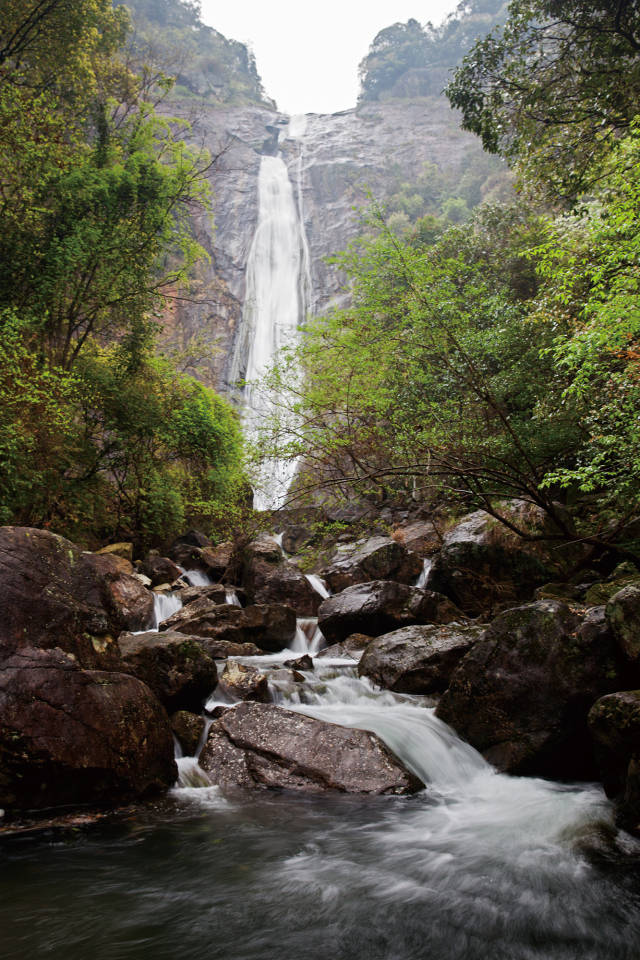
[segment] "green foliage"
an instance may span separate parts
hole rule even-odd
[[[175,290],[203,252],[192,236],[191,211],[208,203],[204,173],[210,159],[190,151],[180,139],[181,124],[156,117],[148,99],[150,84],[132,74],[118,55],[128,17],[103,0],[48,0],[43,4],[10,4],[0,43],[0,492],[0,521],[49,526],[78,539],[130,538],[142,546],[167,539],[194,521],[214,529],[237,511],[243,498],[242,441],[235,414],[224,401],[192,379],[178,374],[168,361],[153,356],[155,332],[165,289]],[[161,76],[158,83],[160,96],[167,85]]]
[[[142,65],[143,72],[153,72],[155,64],[163,71],[175,77],[177,95],[204,98],[211,102],[238,105],[253,103],[270,107],[275,105],[266,96],[256,67],[255,58],[245,44],[227,38],[201,21],[200,4],[181,0],[117,0],[116,7],[124,2],[129,10],[136,28],[130,44],[134,56]]]
[[[310,486],[322,475],[328,485],[357,482],[366,494],[396,491],[422,497],[441,490],[470,504],[493,507],[503,497],[524,497],[556,515],[552,496],[541,488],[543,479],[553,465],[565,464],[582,440],[576,405],[549,402],[560,397],[567,385],[542,347],[552,347],[558,331],[531,313],[531,303],[538,291],[535,269],[526,252],[544,237],[544,222],[526,210],[490,208],[481,210],[469,225],[451,228],[430,248],[400,241],[383,228],[374,239],[363,240],[341,259],[353,285],[353,306],[311,323],[298,350],[274,374],[274,386],[285,395],[294,368],[300,363],[308,374],[305,387],[289,391],[290,412],[296,424],[297,447],[287,452],[306,458]]]
[[[436,28],[430,23],[423,27],[413,18],[404,23],[398,22],[379,32],[359,67],[362,101],[373,101],[394,97],[438,96],[446,83],[450,69],[456,65],[467,51],[476,37],[485,33],[503,18],[506,6],[505,0],[464,0],[440,27]]]
[[[621,0],[615,3],[598,0],[512,0],[506,24],[478,42],[465,59],[446,92],[453,106],[462,111],[464,127],[481,136],[484,148],[520,162],[526,182],[534,182],[546,196],[562,195],[573,199],[596,182],[602,174],[602,166],[621,131],[626,131],[638,110],[640,99],[640,12],[636,0]]]

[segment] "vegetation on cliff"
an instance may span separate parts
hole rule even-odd
[[[281,394],[290,382],[289,369],[301,363],[308,376],[288,393],[297,428],[286,449],[313,465],[306,478],[312,487],[320,472],[330,488],[357,484],[371,494],[454,498],[504,516],[500,501],[519,497],[539,505],[552,517],[562,537],[586,540],[599,550],[614,540],[637,552],[638,534],[632,521],[640,509],[638,298],[638,213],[640,197],[640,136],[634,76],[638,69],[640,25],[636,4],[620,3],[617,19],[607,4],[517,0],[510,5],[507,22],[472,48],[450,87],[451,102],[462,109],[464,122],[511,162],[521,190],[518,201],[481,207],[467,224],[448,226],[434,219],[403,237],[392,231],[381,212],[375,211],[367,234],[338,260],[351,281],[352,305],[309,324],[297,353],[287,355],[273,375]],[[622,56],[631,82],[613,89]],[[564,97],[556,96],[559,70]]]
[[[228,404],[154,355],[155,320],[167,292],[180,285],[203,252],[192,237],[189,213],[208,202],[203,174],[211,159],[188,149],[180,138],[180,126],[155,114],[150,102],[171,85],[164,77],[137,73],[124,45],[129,27],[127,11],[104,0],[56,0],[26,4],[15,1],[6,6],[0,37],[0,467],[0,521],[52,527],[70,535],[87,539],[126,535],[145,541],[176,532],[191,515],[213,519],[237,498],[241,486],[239,426]]]

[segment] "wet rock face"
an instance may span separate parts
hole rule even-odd
[[[141,566],[142,571],[151,581],[152,586],[158,586],[164,584],[173,584],[181,575],[181,570],[172,560],[167,557],[162,557],[156,554],[149,554],[145,559]]]
[[[330,564],[322,570],[322,575],[334,593],[339,592],[350,586],[375,580],[395,580],[402,583],[413,584],[422,570],[422,561],[418,554],[411,552],[402,544],[391,538],[379,536],[339,547]]]
[[[285,560],[281,549],[273,538],[264,537],[248,545],[245,551],[242,584],[250,603],[259,604],[282,603],[295,609],[298,616],[305,617],[314,617],[322,598],[311,586],[306,578],[295,565]]]
[[[131,673],[147,685],[168,711],[185,710],[200,710],[204,699],[213,689],[217,682],[217,670],[215,662],[196,638],[185,636],[181,633],[163,632],[150,632],[142,634],[122,634],[118,641],[123,660],[123,672]]]
[[[380,580],[350,587],[323,602],[318,610],[318,624],[328,643],[341,642],[353,633],[361,633],[375,637],[406,625],[425,623],[446,623],[455,620],[464,620],[464,615],[444,596],[393,581]]]
[[[484,512],[478,511],[467,516],[445,535],[442,547],[435,559],[427,583],[428,587],[447,596],[469,616],[478,616],[488,613],[505,602],[517,603],[530,600],[536,588],[552,579],[552,572],[533,552],[522,549],[522,542]]]
[[[635,666],[636,670],[640,667],[640,584],[626,586],[614,594],[606,605],[606,616],[620,649],[628,660]]]
[[[40,650],[24,649],[9,656],[0,667],[0,807],[11,810],[27,810],[70,804],[113,802],[149,794],[171,785],[176,780],[177,770],[173,757],[173,741],[166,713],[149,689],[136,678],[119,673],[85,670],[68,654],[58,649]]]
[[[253,605],[243,608],[225,604],[220,605],[206,599],[192,602],[160,625],[160,631],[169,630],[214,641],[224,641],[238,644],[254,643],[262,650],[277,652],[288,646],[296,635],[296,615],[292,609],[283,605]]]
[[[200,764],[214,782],[222,786],[284,788],[309,792],[333,791],[370,794],[411,794],[422,788],[420,781],[407,771],[374,734],[330,724],[267,704],[244,703],[228,711],[212,725],[207,741],[200,757]]]
[[[595,703],[589,714],[589,727],[594,739],[597,762],[607,794],[617,801],[618,822],[623,827],[636,835],[640,835],[640,690],[613,693],[603,697]]]
[[[481,625],[452,623],[446,626],[427,625],[402,628],[372,640],[365,649],[358,668],[359,675],[367,677],[379,686],[397,692],[417,694],[426,694],[443,691],[447,687],[453,670],[483,634],[484,629]]]
[[[172,714],[170,718],[171,729],[178,740],[181,746],[184,756],[195,756],[197,752],[200,741],[205,728],[205,718],[189,711],[181,710]]]
[[[271,699],[267,677],[258,668],[251,666],[230,661],[225,667],[220,679],[219,687],[220,691],[232,700],[249,701],[268,703]]]
[[[567,779],[592,778],[595,774],[592,746],[587,727],[587,714],[595,700],[620,686],[624,668],[605,620],[603,608],[594,608],[586,614],[557,600],[543,600],[506,611],[491,623],[483,637],[459,663],[437,709],[437,714],[503,772]]]
[[[0,607],[3,613],[0,623],[0,652],[4,657],[25,647],[50,648],[56,646],[74,655],[83,667],[116,668],[120,658],[116,639],[121,630],[140,630],[153,624],[153,595],[134,577],[122,570],[129,562],[114,556],[85,553],[69,541],[47,531],[17,527],[2,527],[0,531]]]

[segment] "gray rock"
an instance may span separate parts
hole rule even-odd
[[[170,630],[216,642],[222,641],[238,644],[251,643],[266,651],[277,652],[288,646],[294,640],[296,629],[296,615],[292,609],[283,605],[252,605],[242,608],[226,604],[219,605],[205,598],[190,603],[160,625],[160,631]]]
[[[252,701],[267,703],[271,701],[267,677],[256,667],[231,661],[226,664],[219,682],[219,688],[222,693],[233,701]]]
[[[217,669],[214,661],[197,638],[174,632],[148,632],[141,634],[122,634],[118,641],[123,660],[123,672],[131,673],[147,685],[169,712],[180,710],[200,710],[204,699],[214,688],[217,682]]]
[[[341,642],[353,633],[361,633],[374,637],[406,625],[421,623],[442,623],[465,619],[463,614],[444,596],[394,581],[374,581],[369,583],[355,585],[324,601],[318,610],[318,624],[328,643]]]
[[[389,537],[379,536],[343,545],[338,548],[331,561],[322,571],[322,575],[334,593],[339,592],[352,585],[378,580],[395,580],[402,583],[413,584],[422,570],[422,559],[415,553],[408,551],[404,545]]]
[[[244,703],[228,711],[212,725],[199,762],[214,782],[223,786],[283,788],[309,792],[332,791],[371,794],[407,794],[417,792],[423,785],[407,771],[374,734],[320,721],[268,704]]]
[[[484,632],[484,627],[476,624],[451,623],[445,626],[430,625],[405,627],[372,640],[366,648],[358,666],[358,675],[367,677],[380,686],[393,691],[416,694],[428,694],[446,689],[453,671],[463,656],[467,654]]]
[[[618,644],[623,653],[636,667],[640,666],[640,582],[633,585],[627,585],[613,594],[606,605],[606,617]]]
[[[558,600],[544,600],[509,610],[498,616],[488,627],[484,636],[459,663],[437,709],[437,714],[501,770],[513,773],[547,776],[563,779],[593,777],[595,770],[591,740],[587,727],[587,714],[596,699],[620,686],[624,668],[605,620],[603,608],[596,608],[585,614]]]

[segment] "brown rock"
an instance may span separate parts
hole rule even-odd
[[[141,634],[122,634],[118,641],[123,659],[123,671],[132,674],[148,685],[168,711],[183,710],[199,710],[205,697],[213,690],[217,682],[217,669],[213,658],[204,650],[201,642],[196,638],[173,632],[148,632]]]
[[[374,734],[327,723],[267,704],[243,703],[228,711],[213,724],[199,762],[215,783],[225,786],[284,788],[309,792],[329,791],[372,794],[409,794],[421,789],[422,785],[415,776],[408,772]]]
[[[46,531],[17,527],[2,527],[0,532],[0,655],[5,657],[24,647],[50,648],[56,646],[74,655],[82,666],[112,669],[118,665],[120,658],[116,638],[123,629],[134,630],[142,629],[153,624],[153,595],[134,578],[122,572],[122,565],[128,562],[112,556],[84,553],[68,540]]]
[[[97,554],[111,555],[123,559],[131,564],[133,560],[133,544],[130,542],[121,542],[108,545],[96,551]]]
[[[193,756],[197,755],[199,743],[205,728],[205,718],[189,711],[181,710],[172,714],[170,718],[171,727],[173,732],[178,739],[185,756]]]
[[[271,702],[268,681],[266,675],[259,671],[256,667],[230,661],[226,665],[219,681],[219,690],[232,701],[255,701],[265,703]]]
[[[6,658],[0,669],[0,806],[10,810],[46,808],[65,804],[110,803],[151,793],[171,785],[178,776],[173,756],[173,741],[166,713],[148,688],[136,678],[124,674],[83,670],[70,655],[58,649],[38,650],[24,648]]]
[[[192,602],[160,625],[160,630],[171,630],[215,641],[223,641],[237,643],[255,643],[260,649],[272,652],[277,652],[287,647],[294,640],[296,629],[296,619],[294,611],[283,605],[254,605],[242,608],[227,604],[219,605],[205,599]]]
[[[295,565],[285,560],[281,549],[275,540],[269,537],[263,537],[249,544],[245,550],[242,583],[250,603],[257,604],[281,603],[292,607],[299,617],[314,617],[322,598],[313,588],[307,579]]]
[[[182,571],[172,560],[167,557],[162,557],[157,554],[149,553],[144,561],[141,565],[142,572],[151,580],[151,585],[154,587],[164,584],[173,584],[181,575]]]

